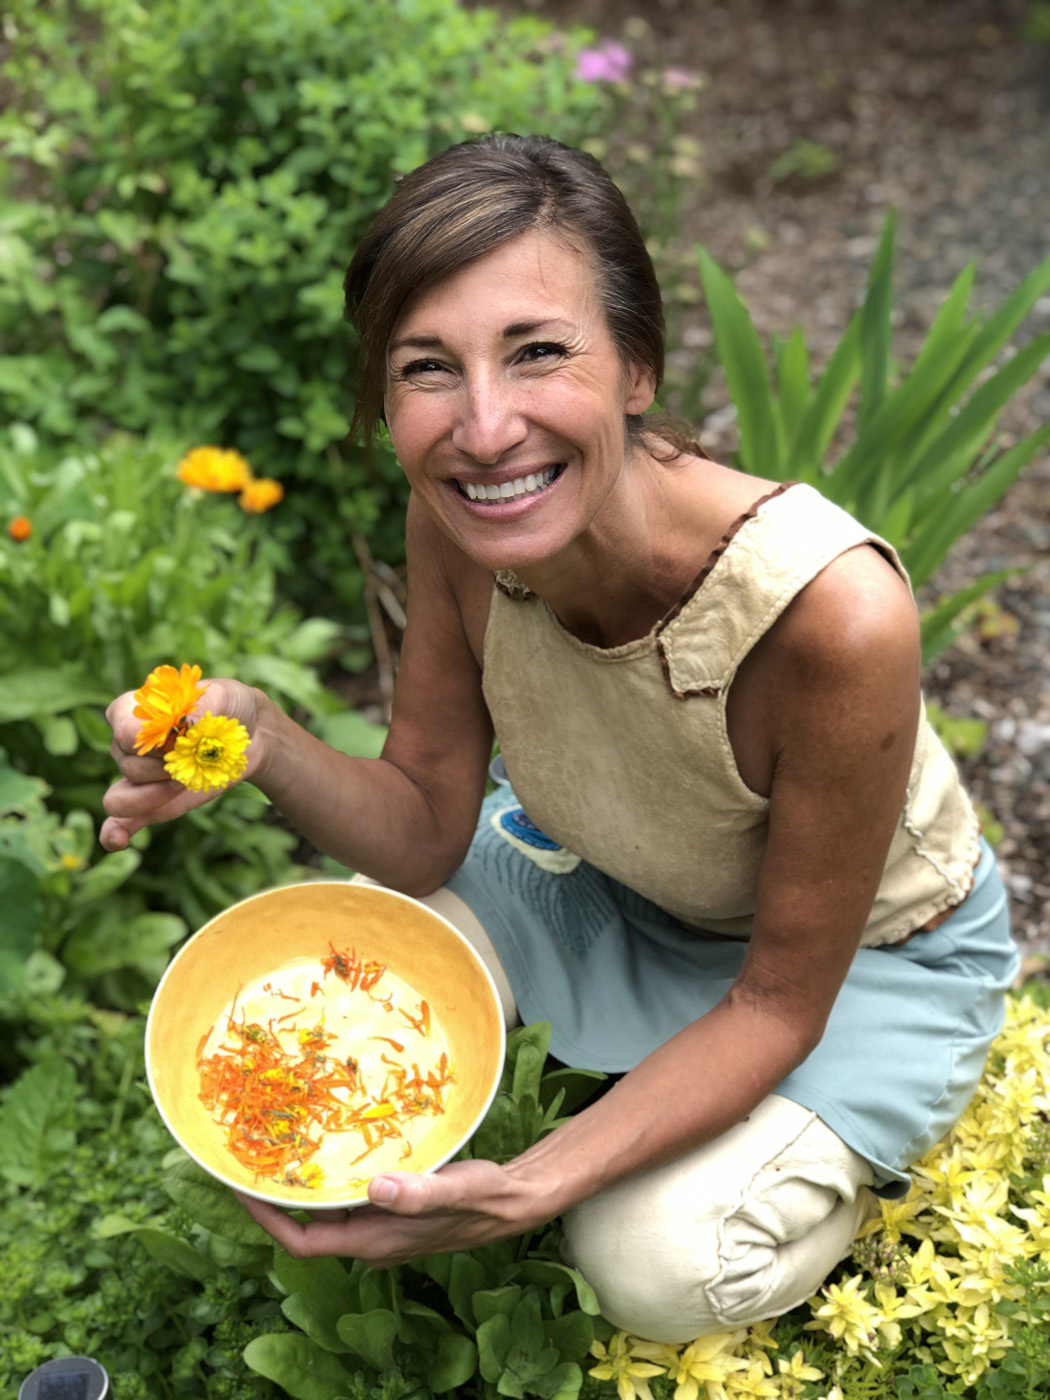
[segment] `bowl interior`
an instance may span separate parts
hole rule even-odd
[[[322,959],[335,949],[353,948],[362,959],[382,962],[427,1002],[446,1037],[454,1078],[443,1114],[435,1119],[410,1160],[397,1169],[430,1170],[448,1160],[474,1131],[494,1095],[502,1067],[506,1037],[498,998],[489,974],[467,941],[445,920],[414,899],[374,886],[337,882],[313,882],[284,887],[249,898],[217,916],[189,940],[172,961],[156,991],[146,1028],[146,1064],[152,1094],[165,1122],[182,1147],[214,1176],[251,1195],[286,1204],[331,1206],[357,1204],[367,1198],[360,1180],[372,1174],[367,1159],[352,1168],[348,1149],[345,1180],[330,1171],[318,1188],[290,1186],[259,1176],[238,1161],[225,1145],[225,1133],[202,1102],[198,1057],[203,1041],[240,989],[261,981],[297,959]]]

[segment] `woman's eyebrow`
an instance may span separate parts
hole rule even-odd
[[[505,327],[503,333],[503,339],[515,339],[531,335],[545,328],[560,328],[570,331],[573,327],[569,321],[556,317],[552,317],[531,321],[524,321],[512,323]]]

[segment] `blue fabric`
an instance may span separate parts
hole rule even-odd
[[[535,860],[505,835],[522,824],[499,819],[519,805],[506,785],[486,799],[469,857],[448,884],[478,916],[504,966],[523,1020],[551,1022],[551,1053],[568,1064],[611,1072],[626,1071],[722,999],[741,967],[746,944],[703,939],[656,906],[584,862],[566,874],[552,874],[540,864],[550,853],[538,847]],[[1017,974],[1018,954],[1009,932],[1006,896],[991,851],[983,845],[972,893],[938,928],[895,947],[858,950],[819,1045],[776,1091],[818,1114],[844,1141],[871,1162],[882,1194],[901,1195],[907,1188],[906,1167],[942,1138],[961,1115],[979,1083],[988,1048],[1002,1025],[1004,994]]]

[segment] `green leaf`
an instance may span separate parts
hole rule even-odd
[[[703,248],[698,245],[697,252],[700,274],[720,361],[724,369],[730,394],[737,409],[740,440],[740,460],[744,469],[756,474],[782,480],[785,467],[783,438],[774,409],[774,401],[764,354],[752,321],[731,280]]]
[[[985,576],[969,586],[942,600],[921,615],[920,622],[922,664],[925,668],[948,646],[964,628],[958,621],[959,617],[968,606],[1000,583],[1016,574],[1017,570],[1006,569]]]
[[[332,747],[343,753],[359,757],[380,757],[388,733],[385,727],[368,720],[356,710],[348,709],[339,713],[315,716],[309,726],[312,732]]]
[[[475,1344],[463,1334],[450,1331],[440,1337],[435,1358],[427,1373],[427,1383],[432,1391],[437,1394],[459,1389],[469,1382],[478,1369],[478,1353]]]
[[[307,1337],[296,1333],[282,1333],[254,1337],[243,1350],[243,1359],[251,1369],[280,1386],[294,1400],[329,1400],[346,1394],[351,1374],[340,1360]]]
[[[274,1257],[274,1273],[281,1286],[289,1295],[281,1304],[286,1317],[315,1341],[331,1352],[344,1352],[348,1350],[337,1329],[338,1320],[345,1314],[357,1311],[359,1305],[358,1292],[347,1269],[339,1259],[329,1258],[298,1260],[278,1248]]]
[[[494,1316],[501,1313],[509,1318],[512,1314],[522,1295],[522,1288],[514,1283],[500,1287],[480,1290],[474,1293],[471,1305],[474,1320],[479,1326]]]
[[[141,863],[141,855],[138,851],[128,849],[104,855],[91,867],[80,874],[71,897],[71,907],[81,908],[90,903],[107,899],[131,876]]]
[[[0,930],[0,951],[20,960],[26,959],[35,947],[44,919],[44,901],[38,878],[25,864],[7,857],[0,857]]]
[[[826,366],[815,390],[789,444],[786,457],[786,475],[819,485],[825,455],[860,373],[860,311],[853,316]]]
[[[891,329],[893,256],[896,215],[891,211],[886,218],[878,249],[871,268],[867,294],[861,309],[860,326],[861,371],[860,378],[861,391],[858,412],[858,434],[863,433],[882,403],[889,375]]]
[[[583,1312],[592,1316],[599,1316],[600,1310],[596,1295],[592,1287],[578,1271],[568,1266],[552,1260],[530,1259],[523,1263],[520,1270],[522,1278],[549,1288],[553,1287],[563,1279],[569,1280],[575,1289],[579,1305]]]
[[[0,677],[0,723],[34,718],[65,712],[83,704],[105,705],[113,698],[107,687],[78,664],[69,663],[60,666],[45,668],[28,668]]]
[[[257,1225],[231,1191],[196,1164],[188,1155],[180,1154],[169,1162],[164,1173],[164,1187],[173,1200],[192,1219],[214,1233],[244,1244],[272,1244],[272,1238]]]
[[[564,1094],[558,1109],[560,1114],[566,1116],[572,1113],[591,1098],[598,1086],[607,1079],[607,1075],[599,1071],[583,1070],[566,1067],[545,1073],[540,1086],[540,1105],[545,1110],[550,1108],[559,1094]]]
[[[202,1282],[217,1275],[217,1265],[206,1255],[196,1249],[186,1241],[165,1230],[147,1226],[137,1226],[134,1231],[136,1237],[150,1255],[180,1275]]]
[[[473,1301],[478,1292],[486,1287],[487,1279],[486,1272],[481,1260],[471,1253],[458,1251],[451,1255],[448,1279],[444,1286],[455,1315],[469,1328],[473,1329],[476,1324]],[[428,1273],[433,1274],[428,1260]]]
[[[493,1384],[498,1381],[504,1369],[505,1361],[511,1345],[511,1321],[504,1313],[496,1313],[479,1327],[476,1338],[480,1373],[485,1380]]]
[[[0,1174],[16,1185],[38,1188],[67,1160],[75,1145],[75,1137],[70,1125],[77,1092],[76,1075],[72,1064],[64,1060],[47,1060],[29,1067],[10,1088],[0,1109]]]
[[[382,1371],[393,1365],[393,1346],[398,1334],[398,1323],[394,1313],[385,1309],[377,1309],[363,1313],[345,1315],[338,1319],[337,1332],[349,1351],[359,1357],[376,1370]]]
[[[776,369],[778,408],[781,422],[788,441],[792,439],[803,417],[811,395],[808,354],[802,329],[797,326],[784,344],[778,343],[776,351]]]

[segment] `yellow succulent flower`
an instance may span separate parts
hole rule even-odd
[[[680,1349],[644,1342],[638,1343],[633,1347],[634,1354],[662,1364],[676,1384],[673,1400],[697,1400],[702,1393],[707,1400],[725,1400],[725,1383],[728,1375],[748,1369],[749,1361],[732,1353],[734,1348],[747,1337],[747,1328],[709,1334]]]
[[[245,752],[251,740],[246,728],[235,720],[208,712],[185,733],[178,737],[172,750],[165,758],[165,767],[169,776],[193,791],[202,791],[225,786],[243,773],[247,763]]]
[[[663,1367],[638,1358],[632,1338],[622,1332],[611,1339],[608,1349],[600,1342],[594,1341],[589,1349],[591,1353],[600,1363],[588,1373],[597,1380],[615,1380],[619,1400],[634,1400],[637,1396],[645,1400],[653,1400],[649,1384],[651,1378],[665,1373]]]

